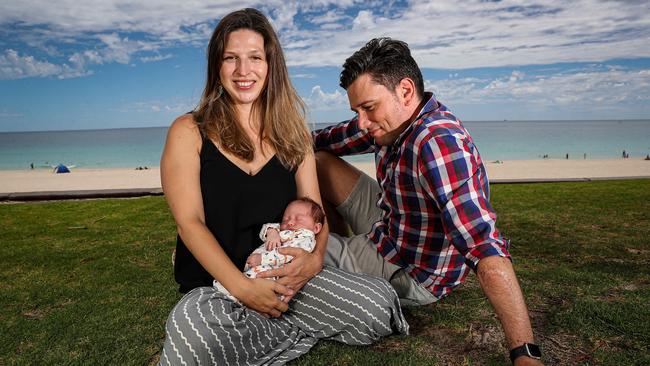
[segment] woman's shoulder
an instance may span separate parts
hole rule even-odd
[[[172,123],[170,127],[170,128],[174,128],[179,129],[179,128],[190,129],[190,130],[194,129],[198,130],[198,125],[192,113],[186,113],[176,118]]]
[[[200,145],[202,139],[198,124],[191,113],[187,113],[176,118],[172,123],[168,132],[168,139],[181,141],[184,143],[188,143],[194,145]]]
[[[170,132],[173,132],[177,134],[197,134],[200,138],[200,132],[198,124],[194,117],[191,113],[186,113],[176,118],[172,123],[170,127]]]

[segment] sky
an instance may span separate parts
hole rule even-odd
[[[214,27],[225,14],[244,7],[256,7],[269,17],[281,40],[293,84],[307,105],[309,123],[337,122],[352,117],[345,90],[338,86],[339,71],[345,59],[374,37],[386,36],[406,41],[423,72],[425,87],[462,120],[650,119],[650,1],[608,1],[600,0],[408,1],[306,0],[297,2],[285,0],[250,1],[170,0],[118,1],[114,0],[0,0],[0,131],[35,131],[167,126],[178,116],[195,108],[202,91],[206,72],[205,50]]]

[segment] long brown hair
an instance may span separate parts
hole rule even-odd
[[[290,81],[282,49],[276,34],[266,17],[256,9],[247,8],[227,14],[219,23],[212,34],[207,51],[208,63],[206,85],[198,106],[193,114],[202,133],[216,142],[220,148],[247,161],[254,160],[254,146],[239,123],[232,99],[221,86],[219,72],[223,62],[223,55],[228,35],[235,30],[249,29],[263,36],[266,59],[268,66],[267,79],[263,89],[253,105],[253,113],[261,117],[260,134],[260,142],[264,139],[273,147],[281,163],[288,168],[295,169],[312,150],[312,142],[310,134],[305,123],[305,107]]]

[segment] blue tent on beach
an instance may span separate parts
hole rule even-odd
[[[54,173],[70,173],[70,171],[68,167],[62,164],[58,164],[54,169]]]

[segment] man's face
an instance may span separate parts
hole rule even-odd
[[[374,82],[369,74],[362,74],[348,87],[347,92],[351,109],[357,113],[358,117],[359,128],[366,129],[378,145],[390,145],[395,142],[399,135],[407,126],[404,122],[408,121],[412,113],[406,109],[403,101],[396,92],[390,90],[384,86]]]

